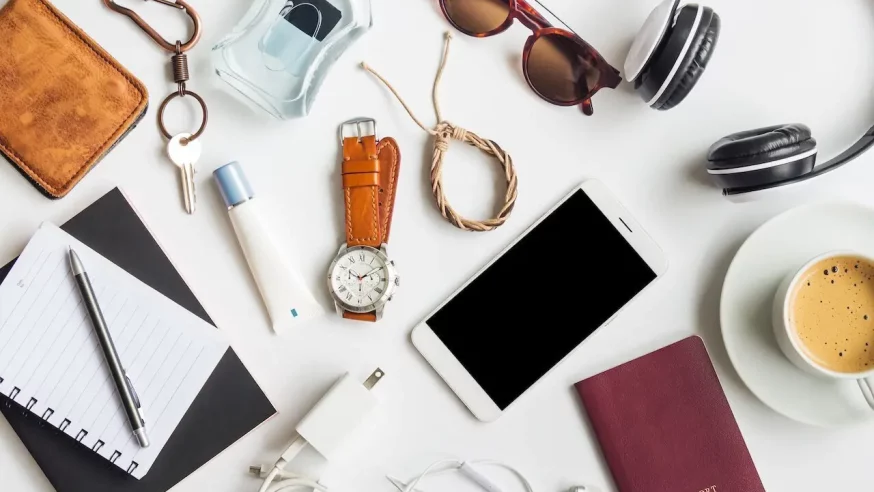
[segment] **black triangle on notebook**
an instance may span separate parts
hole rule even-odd
[[[149,472],[142,480],[136,480],[98,455],[82,448],[74,439],[28,414],[23,408],[0,395],[0,410],[58,492],[165,492],[235,442],[275,414],[276,410],[232,349],[226,353],[187,412]],[[135,277],[212,325],[213,322],[120,190],[115,188],[61,227],[67,232]],[[0,283],[6,277],[12,267],[12,263],[0,269]]]

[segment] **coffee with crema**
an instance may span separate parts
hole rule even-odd
[[[800,278],[791,297],[789,309],[790,325],[795,330],[804,352],[812,361],[823,368],[842,373],[859,373],[874,369],[874,266],[867,260],[854,256],[838,256],[820,261],[808,269]]]

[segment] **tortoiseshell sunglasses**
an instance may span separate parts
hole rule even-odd
[[[540,13],[524,0],[440,0],[441,8],[449,21],[460,31],[473,37],[486,37],[501,33],[510,27],[516,19],[534,32],[525,43],[523,54],[523,71],[529,85],[540,97],[553,104],[564,106],[581,105],[586,116],[594,114],[591,99],[601,88],[616,88],[622,80],[617,69],[612,66],[590,45],[574,33],[564,29],[553,27]]]

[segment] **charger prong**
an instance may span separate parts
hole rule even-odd
[[[372,390],[379,382],[383,378],[385,374],[380,368],[377,368],[367,379],[362,385],[369,390]]]

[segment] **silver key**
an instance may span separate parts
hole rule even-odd
[[[181,177],[182,197],[185,210],[189,214],[195,213],[196,203],[195,172],[194,166],[201,156],[202,150],[201,144],[199,140],[190,141],[186,140],[192,135],[188,133],[183,133],[177,135],[171,139],[168,145],[167,152],[170,159],[180,170]],[[183,145],[183,140],[188,143]]]

